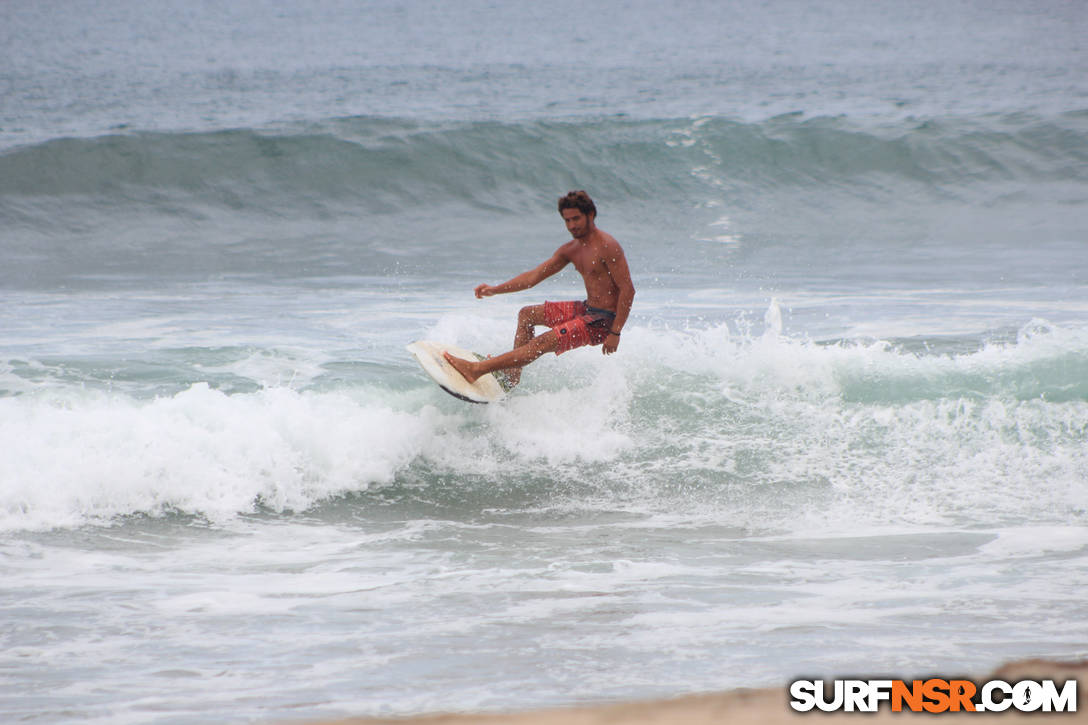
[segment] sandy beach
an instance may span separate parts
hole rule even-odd
[[[312,725],[468,725],[475,722],[484,725],[678,725],[772,725],[812,718],[823,723],[855,721],[879,722],[916,716],[913,712],[892,713],[886,707],[876,714],[852,713],[798,713],[790,709],[788,687],[742,690],[721,693],[696,695],[666,700],[544,710],[535,712],[474,714],[464,713],[433,714],[407,718],[355,718],[317,723]],[[1078,705],[1082,699],[1088,677],[1088,662],[1055,662],[1043,660],[1026,660],[1007,664],[995,671],[973,679],[978,683],[997,679],[1012,683],[1023,680],[1055,680],[1060,684],[1073,678],[1078,681]],[[1076,713],[1022,713],[1011,709],[1002,713],[948,713],[942,716],[963,718],[974,724],[997,722],[1039,721],[1052,718],[1061,723],[1088,723],[1088,709],[1081,706]]]

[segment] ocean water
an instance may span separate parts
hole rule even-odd
[[[1079,2],[640,2],[259,2],[14,2],[0,4],[0,647],[0,720],[31,723],[286,722],[326,717],[578,705],[783,683],[800,675],[981,675],[1008,659],[1088,657],[1088,10]],[[582,294],[570,269],[528,292],[476,301],[471,290],[534,267],[566,239],[554,200],[571,188],[587,188],[599,204],[598,223],[625,245],[638,294],[617,355],[583,349],[532,364],[515,394],[498,406],[467,406],[433,387],[403,348],[414,339],[433,338],[490,353],[508,349],[518,307]]]

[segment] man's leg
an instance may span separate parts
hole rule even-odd
[[[504,354],[478,361],[470,361],[455,357],[446,352],[442,353],[446,360],[471,383],[483,375],[497,370],[514,369],[520,374],[521,368],[537,359],[544,354],[558,349],[560,340],[558,334],[552,329],[540,335],[531,338],[527,343]]]
[[[535,338],[535,327],[546,325],[545,305],[541,304],[523,307],[519,312],[512,350],[516,350],[526,345]],[[511,384],[515,385],[519,383],[522,371],[520,367],[512,367],[505,370],[506,375]]]

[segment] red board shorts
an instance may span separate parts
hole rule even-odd
[[[572,301],[554,302],[546,301],[544,304],[545,324],[553,329],[559,337],[559,345],[556,351],[556,355],[581,346],[602,344],[609,334],[615,314],[610,311],[588,306],[585,301]]]

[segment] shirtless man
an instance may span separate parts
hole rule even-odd
[[[615,352],[620,342],[620,334],[630,312],[635,292],[623,250],[614,237],[595,227],[596,207],[585,191],[572,191],[559,199],[558,209],[572,238],[539,266],[499,285],[481,284],[474,290],[477,298],[525,290],[554,275],[571,263],[585,280],[586,301],[551,302],[523,307],[519,313],[513,351],[478,361],[468,361],[443,352],[445,359],[470,382],[490,372],[504,369],[512,385],[520,381],[521,368],[548,352],[560,353],[585,345],[601,345],[605,355]],[[537,325],[553,328],[538,336],[534,333]]]

